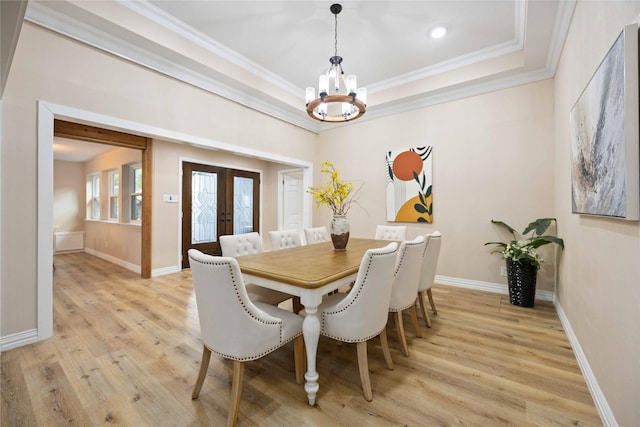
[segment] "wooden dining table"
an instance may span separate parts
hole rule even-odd
[[[314,406],[319,386],[318,381],[319,375],[316,369],[317,350],[320,333],[320,321],[317,314],[318,305],[322,302],[323,296],[355,280],[363,256],[368,249],[384,247],[391,242],[383,240],[351,238],[345,251],[335,251],[331,242],[327,242],[237,257],[245,281],[261,286],[299,296],[306,313],[303,324],[303,332],[307,357],[307,370],[305,374],[305,388],[310,406]]]

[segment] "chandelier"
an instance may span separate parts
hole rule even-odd
[[[335,46],[334,56],[329,59],[331,66],[327,72],[319,76],[319,97],[315,98],[315,89],[311,87],[306,87],[306,109],[309,116],[314,119],[327,122],[343,122],[357,119],[366,112],[366,88],[357,88],[356,75],[350,75],[345,78],[344,72],[341,65],[343,58],[337,55],[337,16],[343,8],[340,4],[334,4],[329,7],[335,18],[335,28],[334,32]],[[344,90],[340,92],[342,83]]]

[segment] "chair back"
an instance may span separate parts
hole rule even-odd
[[[258,253],[263,252],[262,243],[262,239],[258,231],[249,233],[233,235],[228,235],[220,236],[219,239],[222,255],[226,257],[233,257]]]
[[[434,282],[441,244],[441,234],[439,231],[435,231],[431,234],[425,235],[426,245],[422,262],[422,270],[418,290],[419,292],[431,289]]]
[[[423,236],[418,236],[414,240],[401,242],[397,258],[390,303],[390,311],[401,311],[411,306],[416,300],[422,265],[422,261],[425,245],[425,240]]]
[[[326,228],[327,227],[318,227],[314,228],[305,228],[304,231],[306,242],[308,245],[318,243],[331,241],[331,238]]]
[[[363,342],[378,335],[387,323],[388,311],[398,244],[393,242],[382,248],[368,250],[363,257],[360,265],[355,283],[346,297],[336,305],[332,311],[323,312],[321,321],[322,329],[322,334],[342,341],[353,342]]]
[[[299,231],[296,229],[288,229],[290,230],[269,231],[269,236],[272,250],[277,250],[301,246],[301,240]]]
[[[376,229],[375,239],[384,240],[393,240],[402,241],[406,240],[406,234],[407,226],[396,226],[378,225]]]
[[[280,346],[282,324],[282,320],[268,314],[256,306],[248,297],[239,266],[235,258],[229,257],[218,257],[205,254],[195,249],[190,249],[188,253],[196,299],[202,340],[205,346],[226,358],[243,361],[256,359]]]

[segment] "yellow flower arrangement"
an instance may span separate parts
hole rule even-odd
[[[328,175],[330,180],[322,186],[309,187],[308,192],[313,195],[314,200],[318,206],[325,205],[332,209],[334,215],[346,215],[350,208],[352,203],[357,203],[355,196],[357,192],[352,182],[340,180],[339,172],[330,161],[323,161],[321,164],[321,172]]]

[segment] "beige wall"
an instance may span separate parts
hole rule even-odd
[[[354,207],[349,214],[352,236],[373,236],[376,224],[386,224],[385,203],[384,159],[386,151],[426,145],[433,145],[433,168],[434,224],[407,224],[409,238],[438,229],[444,235],[437,274],[462,279],[505,284],[507,279],[498,275],[505,262],[499,255],[491,255],[484,242],[506,238],[490,223],[490,219],[500,219],[521,230],[534,218],[554,215],[553,193],[553,82],[548,80],[536,83],[465,99],[325,132],[320,135],[317,160],[331,160],[337,168],[343,171],[344,178],[366,182],[360,193],[362,209]],[[539,290],[553,290],[553,262],[548,262],[539,278]],[[327,225],[329,220],[329,209],[322,208],[315,217],[315,225]],[[327,180],[316,171],[315,180]]]
[[[0,270],[2,287],[1,336],[32,330],[36,327],[36,298],[37,282],[35,265],[38,247],[37,242],[37,101],[41,100],[171,131],[227,144],[233,148],[255,150],[311,163],[314,158],[316,136],[311,133],[154,72],[139,67],[25,22],[22,29],[3,98],[2,111],[1,198],[2,256]],[[151,231],[156,238],[152,250],[159,253],[157,246],[162,241],[157,236],[163,224],[158,222]],[[10,185],[20,176],[21,186]]]
[[[85,173],[83,163],[57,160],[54,163],[54,190],[53,221],[55,231],[64,232],[84,231],[85,205]]]
[[[268,231],[277,229],[277,170],[286,169],[292,167],[258,159],[235,155],[231,153],[201,149],[184,144],[178,144],[154,139],[153,145],[154,155],[153,210],[154,231],[152,239],[153,243],[153,270],[175,267],[179,265],[178,259],[181,250],[180,211],[180,204],[163,202],[163,194],[180,195],[182,161],[209,164],[235,169],[255,171],[261,173],[261,184],[262,190],[260,231],[264,239],[263,246],[268,247]]]
[[[623,2],[578,2],[555,80],[555,176],[554,191],[560,231],[568,244],[561,260],[557,296],[619,426],[640,425],[640,286],[640,223],[576,215],[571,213],[571,195],[569,111],[624,26],[636,20],[640,11],[640,1]]]
[[[135,271],[140,271],[141,259],[141,227],[136,224],[124,223],[122,216],[125,204],[122,200],[127,197],[127,189],[123,186],[124,176],[123,166],[142,162],[142,155],[140,150],[117,148],[99,155],[84,163],[84,172],[81,179],[84,184],[87,175],[99,172],[101,183],[101,221],[89,220],[85,221],[85,250],[96,255],[104,257],[113,261],[117,260],[122,261],[122,265]],[[109,212],[108,195],[105,191],[107,187],[107,177],[105,172],[114,169],[118,170],[120,174],[120,218],[118,222],[111,222],[107,220]],[[81,205],[86,207],[86,202]],[[82,212],[86,214],[86,209]]]
[[[639,2],[627,2],[579,2],[555,80],[544,81],[326,131],[319,137],[176,81],[142,69],[29,24],[23,28],[2,104],[1,206],[2,234],[2,336],[36,327],[36,274],[33,265],[36,253],[36,100],[43,100],[175,131],[319,164],[324,159],[332,160],[347,179],[366,182],[360,196],[364,211],[355,206],[350,215],[353,236],[372,236],[375,225],[385,223],[383,158],[386,150],[429,144],[434,146],[434,223],[429,225],[409,224],[409,237],[439,229],[444,235],[438,275],[505,285],[498,272],[503,261],[482,244],[503,237],[490,223],[490,218],[502,219],[520,230],[535,217],[556,216],[559,221],[558,234],[566,240],[567,248],[560,256],[557,295],[619,425],[635,425],[640,419],[637,398],[640,394],[640,364],[636,361],[640,350],[640,286],[640,233],[639,224],[571,215],[570,196],[568,111],[622,27],[639,15]],[[176,176],[180,148],[156,140],[154,188],[153,269],[176,265],[177,206],[161,203],[161,194],[179,194]],[[540,289],[553,289],[553,263],[547,263],[539,282]],[[263,231],[276,226],[275,210],[263,209]],[[328,209],[314,210],[314,225],[329,225]],[[274,192],[275,185],[269,179],[263,186],[263,207]],[[277,168],[270,164],[255,166],[272,176],[277,174]],[[17,175],[21,178],[21,186],[10,185]],[[316,169],[316,183],[323,179]],[[233,158],[230,163],[249,161]]]

